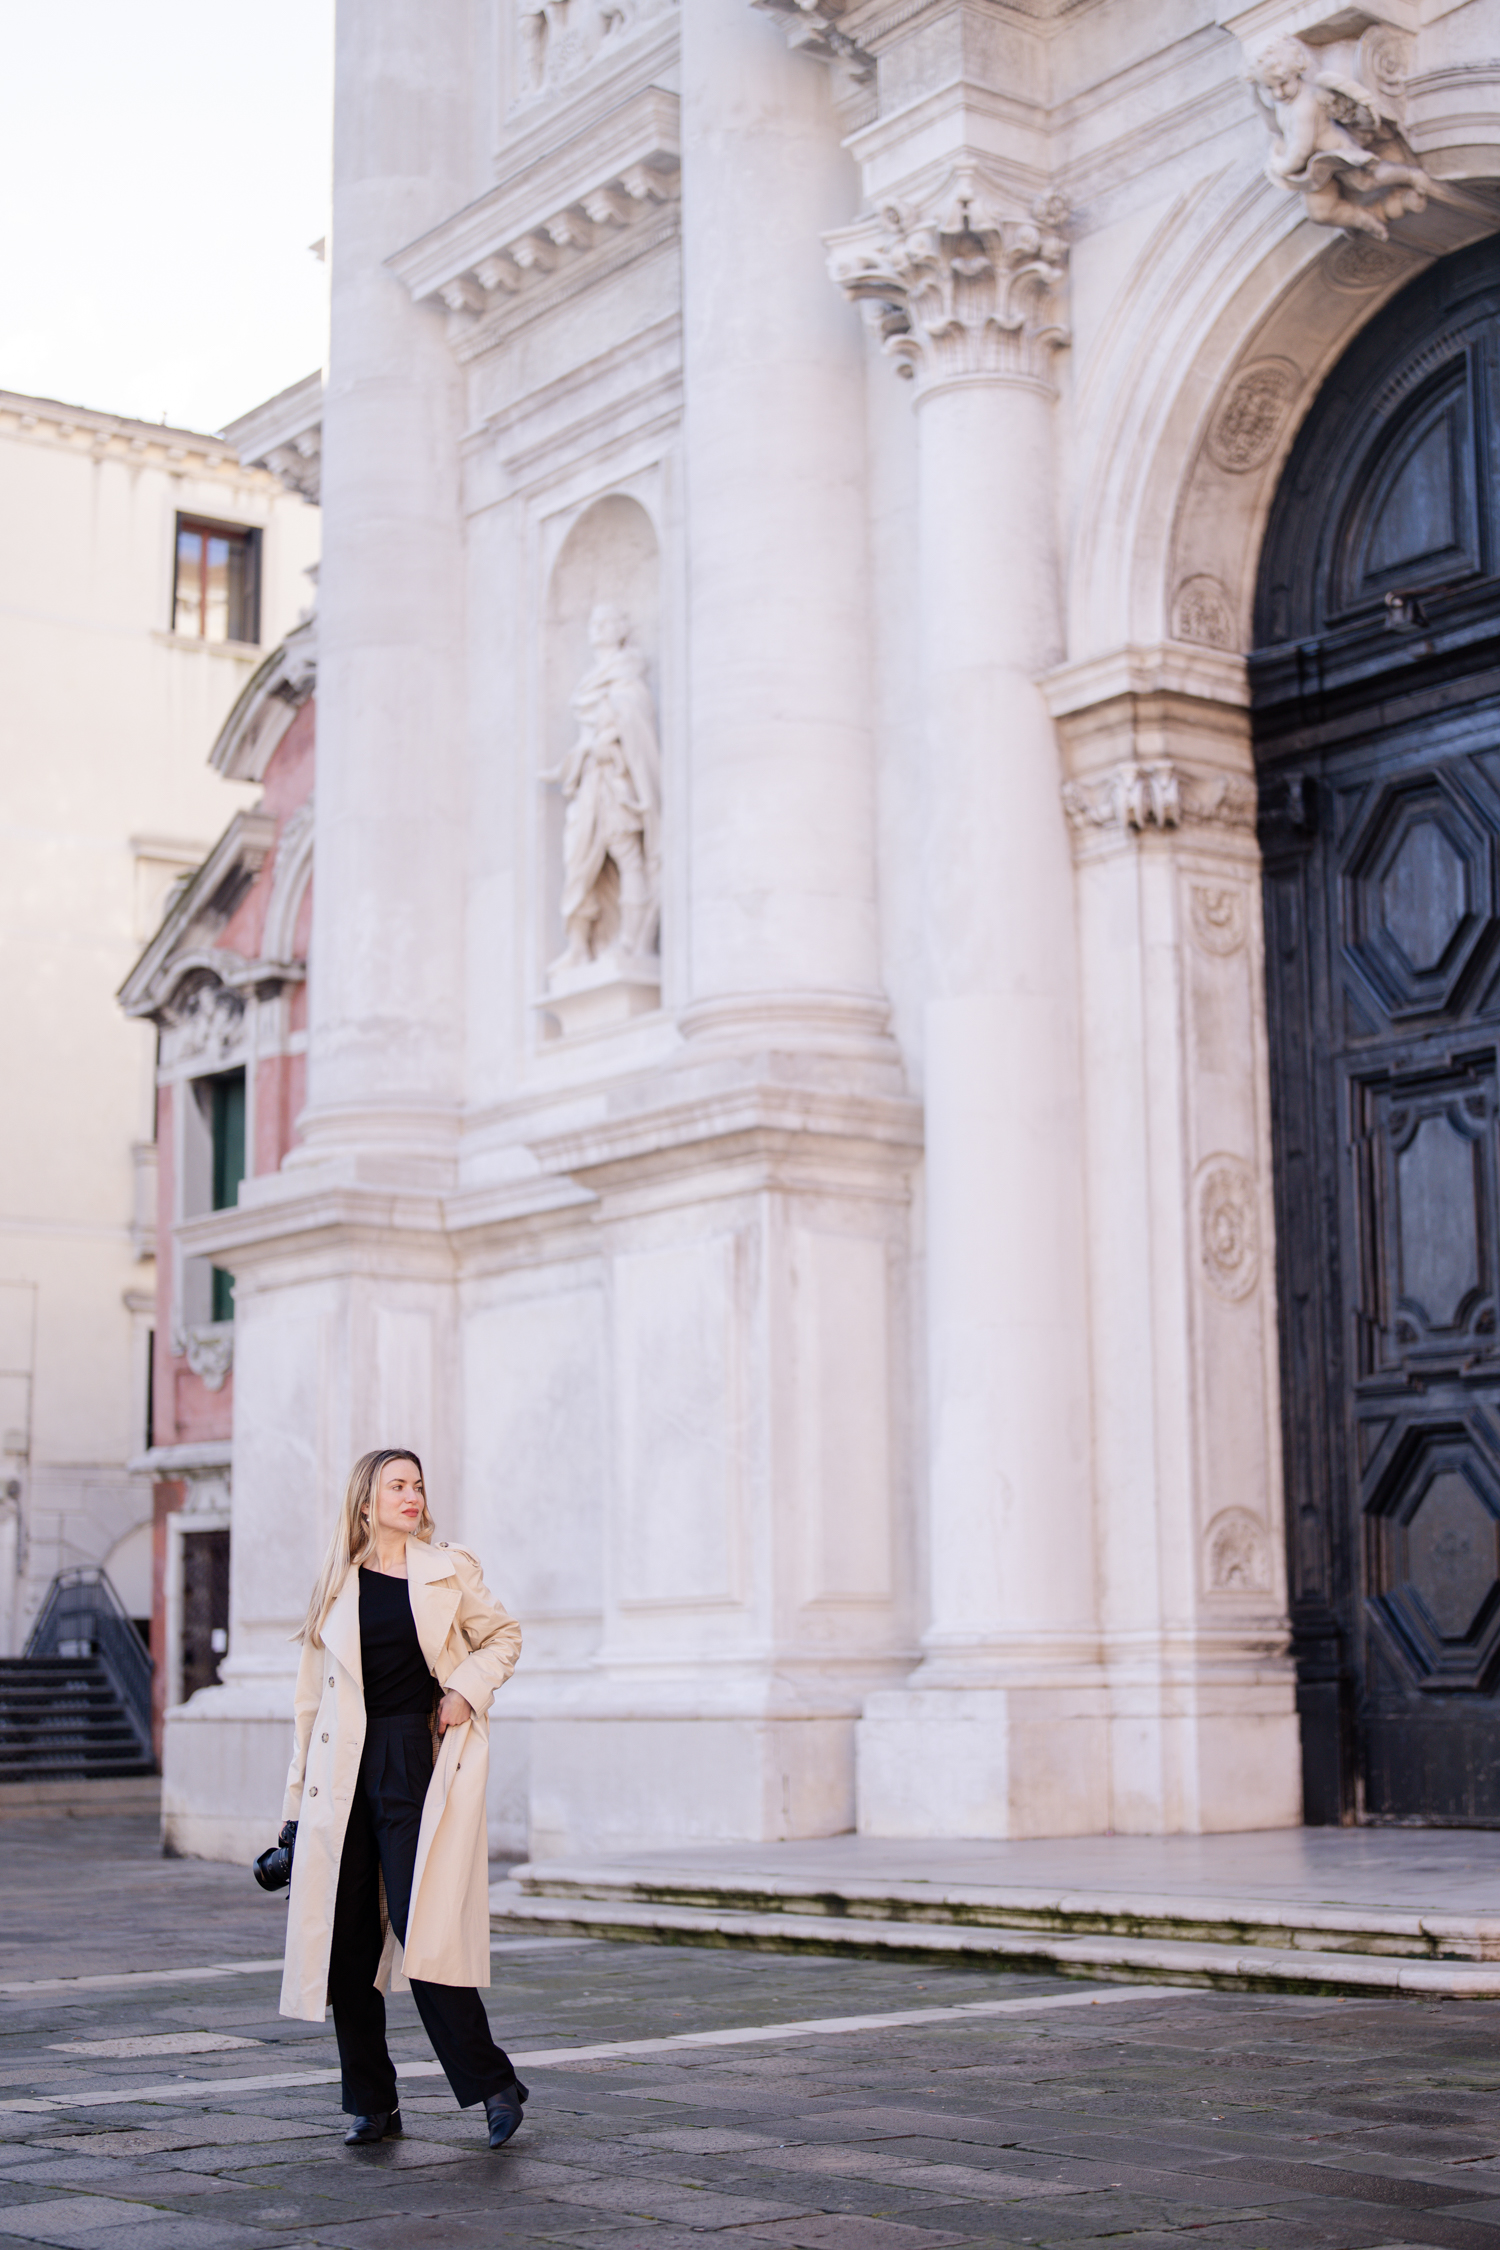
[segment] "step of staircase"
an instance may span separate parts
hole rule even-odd
[[[946,1958],[1013,1970],[1253,1989],[1331,1993],[1395,1991],[1461,1998],[1500,1998],[1500,1913],[1436,1913],[1279,1899],[1196,1899],[1135,1893],[1036,1891],[1017,1886],[844,1878],[827,1890],[761,1872],[538,1863],[523,1864],[491,1889],[491,1920],[503,1926],[600,1937],[921,1960]]]
[[[147,1777],[155,1771],[100,1659],[92,1656],[34,1656],[0,1659],[0,1786]]]

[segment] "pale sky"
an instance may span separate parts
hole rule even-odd
[[[212,432],[321,365],[326,356],[326,270],[306,247],[327,233],[331,146],[332,0],[0,0],[0,388]]]

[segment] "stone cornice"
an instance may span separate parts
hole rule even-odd
[[[1248,670],[1243,656],[1183,643],[1131,645],[1054,670],[1039,683],[1050,710],[1058,719],[1080,714],[1124,697],[1168,695],[1247,710],[1249,702]]]
[[[632,231],[672,210],[679,192],[678,99],[662,88],[648,86],[561,148],[548,149],[501,185],[386,261],[418,302],[437,299],[449,308],[457,343],[485,317],[543,292],[549,277],[575,271],[580,280],[597,278],[594,269],[613,271]]]
[[[97,459],[112,459],[195,475],[212,474],[272,492],[278,481],[269,472],[244,462],[235,444],[224,438],[70,405],[48,399],[0,390],[0,436],[70,446]],[[87,439],[87,449],[77,443]]]
[[[321,370],[315,372],[226,426],[224,436],[238,448],[241,459],[263,468],[279,478],[284,485],[316,504],[320,497],[321,453],[324,385]]]
[[[671,200],[654,206],[616,239],[599,243],[589,253],[568,258],[548,281],[506,298],[495,298],[485,315],[452,315],[449,324],[450,343],[458,361],[466,363],[498,347],[528,326],[676,240],[680,232],[680,209],[674,192]]]
[[[909,1163],[922,1146],[922,1110],[909,1096],[841,1095],[810,1087],[761,1083],[609,1117],[531,1140],[531,1151],[549,1171],[575,1177],[644,1175],[662,1168],[680,1171],[684,1154],[696,1150],[701,1160],[722,1163],[749,1154],[789,1154],[795,1145],[837,1144],[898,1168]]]
[[[356,1246],[367,1269],[448,1272],[486,1236],[527,1234],[600,1216],[602,1192],[670,1182],[687,1195],[700,1194],[703,1171],[748,1167],[783,1184],[904,1198],[907,1176],[922,1147],[922,1106],[910,1097],[858,1095],[763,1081],[713,1093],[657,1101],[528,1138],[526,1152],[542,1169],[519,1177],[448,1192],[384,1187],[305,1172],[275,1174],[249,1201],[179,1223],[176,1236],[185,1254],[215,1258],[241,1276],[272,1265],[319,1263]]]

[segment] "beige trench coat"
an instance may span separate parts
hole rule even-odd
[[[489,1704],[515,1667],[521,1647],[521,1627],[486,1590],[476,1558],[462,1547],[407,1539],[408,1584],[418,1638],[436,1681],[466,1697],[476,1716],[443,1734],[422,1814],[404,1952],[389,1928],[376,1981],[383,1991],[410,1978],[456,1986],[488,1986],[490,1979],[486,1798]],[[324,1624],[321,1648],[304,1642],[296,1689],[294,1746],[281,1818],[299,1821],[292,1874],[280,2013],[317,2022],[325,2015],[333,1920],[343,1842],[357,1783],[366,1730],[360,1642],[358,1570],[351,1568]]]

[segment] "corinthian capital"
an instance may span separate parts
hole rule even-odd
[[[915,378],[923,390],[976,377],[1050,384],[1052,353],[1068,340],[1059,302],[1069,253],[1061,231],[1068,209],[1060,195],[1039,197],[1025,216],[1003,212],[973,166],[961,166],[938,192],[918,206],[889,204],[855,225],[826,236],[832,278],[852,300],[877,307],[885,347],[902,375]]]

